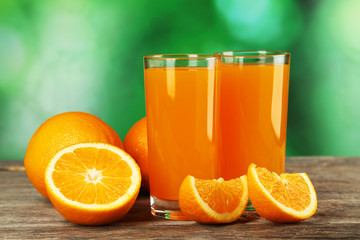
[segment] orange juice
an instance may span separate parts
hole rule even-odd
[[[220,141],[219,155],[220,161],[219,166],[220,176],[226,180],[238,177],[247,173],[248,166],[252,162],[259,166],[264,167],[279,174],[284,172],[285,162],[286,128],[288,100],[288,90],[289,64],[277,64],[235,63],[229,64],[223,63],[220,67]]]
[[[212,179],[218,177],[214,130],[214,97],[215,71],[204,67],[159,67],[155,68],[145,68],[145,89],[148,132],[150,191],[151,195],[162,200],[177,201],[179,188],[182,181],[189,174],[199,178]]]

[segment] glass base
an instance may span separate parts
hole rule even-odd
[[[162,200],[150,195],[150,200],[151,214],[157,217],[166,219],[177,220],[188,220],[182,213],[179,206],[178,201],[172,201]]]
[[[250,198],[246,207],[246,210],[249,210],[254,211],[255,209],[252,204]]]
[[[162,200],[150,195],[150,200],[151,214],[154,216],[165,219],[176,220],[190,220],[185,216],[183,215],[181,211],[179,206],[178,201],[172,201]],[[249,199],[247,206],[246,205],[246,210],[254,211],[255,209],[252,204],[250,200]]]

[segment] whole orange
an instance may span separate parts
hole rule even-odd
[[[131,155],[139,165],[142,177],[142,184],[141,188],[145,191],[149,191],[149,177],[148,156],[148,152],[147,131],[147,127],[146,116],[134,124],[130,129],[124,139],[124,147],[125,151]]]
[[[66,112],[53,116],[42,124],[36,131],[32,137],[28,145],[24,160],[24,166],[28,177],[35,188],[45,197],[49,199],[45,186],[44,176],[45,170],[49,162],[54,156],[58,152],[63,149],[72,145],[82,143],[90,143],[94,142],[101,143],[107,143],[118,147],[123,148],[121,139],[113,129],[103,121],[97,117],[88,113],[80,112]]]

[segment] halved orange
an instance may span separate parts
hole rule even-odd
[[[208,180],[198,179],[189,175],[184,180],[181,185],[179,192],[179,203],[181,211],[185,216],[191,220],[203,223],[227,223],[235,221],[241,216],[244,211],[248,201],[247,179],[245,175],[241,177],[227,181],[221,178],[212,180]]]
[[[255,209],[259,215],[271,221],[278,222],[297,222],[309,218],[316,212],[317,206],[317,199],[315,190],[307,174],[305,173],[284,173],[279,176],[275,173],[269,171],[265,168],[258,167],[254,164],[251,164],[248,169],[248,179],[249,197]]]
[[[128,212],[133,205],[138,195],[141,183],[141,176],[139,167],[133,159],[124,151],[117,147],[108,144],[98,143],[85,143],[75,145],[65,148],[56,154],[49,163],[45,172],[45,179],[46,189],[51,201],[55,207],[65,218],[74,223],[85,225],[101,225],[111,223],[120,219]]]

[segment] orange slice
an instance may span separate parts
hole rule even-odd
[[[279,176],[275,173],[269,171],[265,168],[256,167],[256,164],[251,164],[248,169],[248,179],[249,197],[254,207],[259,215],[271,221],[278,222],[297,222],[309,218],[316,212],[317,206],[317,199],[315,190],[307,174],[305,173],[294,173],[292,174],[284,173]]]
[[[212,180],[204,180],[195,178],[189,175],[184,180],[181,185],[179,192],[179,203],[181,211],[185,216],[191,220],[203,223],[227,223],[235,221],[241,216],[244,211],[248,201],[248,197],[247,180],[246,176],[226,181],[221,178]]]
[[[45,179],[46,189],[51,201],[60,214],[73,223],[85,225],[101,225],[111,223],[120,219],[128,212],[133,205],[139,192],[141,181],[140,169],[131,156],[119,148],[108,144],[98,143],[85,143],[71,146],[64,149],[57,153],[48,164],[45,173]]]

